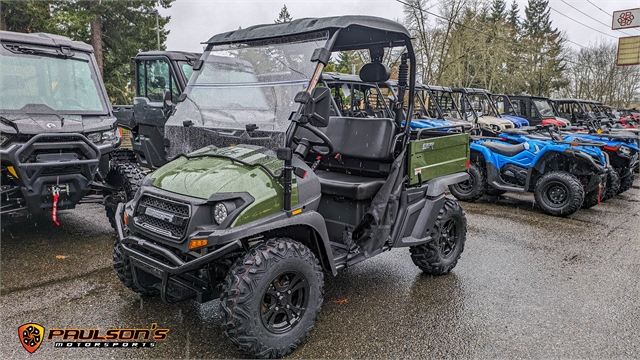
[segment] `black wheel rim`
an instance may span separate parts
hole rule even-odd
[[[262,299],[261,306],[261,317],[263,324],[270,332],[278,334],[287,332],[294,328],[301,320],[308,305],[310,289],[308,280],[300,272],[286,272],[274,278],[269,285]]]
[[[545,197],[549,205],[555,207],[561,207],[567,203],[569,199],[569,189],[564,184],[560,183],[553,183],[548,185],[547,189],[545,191]]]
[[[470,175],[468,180],[465,181],[457,184],[454,186],[462,193],[471,193],[473,189],[475,184],[475,180],[473,176],[471,175]]]
[[[455,252],[458,241],[458,233],[457,224],[454,219],[450,219],[445,222],[441,228],[440,239],[440,252],[443,257],[448,258]]]

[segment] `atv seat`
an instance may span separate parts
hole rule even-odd
[[[356,200],[366,200],[374,197],[385,182],[384,178],[373,178],[358,176],[335,172],[323,171],[317,171],[316,174],[320,181],[321,185],[321,190],[323,194],[348,198]]]
[[[321,130],[331,139],[335,154],[339,154],[339,160],[332,156],[323,158],[316,172],[321,184],[321,192],[327,195],[343,197],[355,200],[364,200],[373,198],[385,181],[394,157],[395,138],[398,131],[394,121],[389,118],[330,117],[328,126]],[[305,129],[299,129],[297,135],[312,140],[318,139]]]
[[[525,147],[524,143],[519,144],[515,145],[508,145],[502,144],[495,142],[486,141],[481,144],[494,152],[506,156],[513,156],[525,150]]]

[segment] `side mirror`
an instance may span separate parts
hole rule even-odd
[[[172,94],[170,90],[168,89],[164,89],[163,92],[163,104],[162,109],[163,113],[167,118],[170,116],[173,109]]]
[[[308,123],[315,127],[324,127],[328,126],[331,107],[331,90],[327,87],[317,87],[312,90],[311,96],[305,92],[301,92],[296,95],[295,101],[301,103],[305,104],[300,119],[302,123]]]

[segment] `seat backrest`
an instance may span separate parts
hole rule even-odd
[[[336,153],[344,157],[358,159],[385,162],[393,160],[394,140],[397,128],[392,119],[386,118],[363,118],[341,117],[331,117],[328,126],[322,130],[331,139]]]

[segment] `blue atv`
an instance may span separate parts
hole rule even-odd
[[[605,146],[605,143],[579,137],[563,136],[555,126],[538,126],[536,127],[526,127],[521,129],[509,130],[499,135],[502,140],[514,144],[526,143],[529,140],[545,141],[554,144],[567,144],[604,163],[607,170],[606,180],[599,189],[595,189],[589,192],[585,192],[585,197],[582,208],[590,208],[613,197],[619,193],[620,179],[616,170],[611,167],[609,157],[605,154],[601,148]]]
[[[578,146],[565,142],[521,138],[519,143],[515,144],[499,138],[475,137],[470,145],[471,155],[471,163],[468,171],[470,176],[469,180],[448,187],[452,193],[458,200],[471,201],[479,200],[483,195],[499,195],[505,192],[533,192],[536,202],[545,213],[555,216],[567,216],[574,213],[583,206],[585,196],[595,194],[598,200],[602,185],[606,183],[607,174],[606,159],[602,152],[595,151],[591,154],[584,151],[584,146]]]
[[[576,137],[604,143],[603,151],[608,155],[611,165],[616,171],[620,180],[619,194],[628,190],[632,187],[634,180],[634,169],[637,168],[640,161],[640,150],[639,141],[637,135],[626,131],[622,131],[611,133],[605,129],[603,132],[603,125],[590,121],[585,124],[589,133],[573,132],[564,132],[568,137]]]

